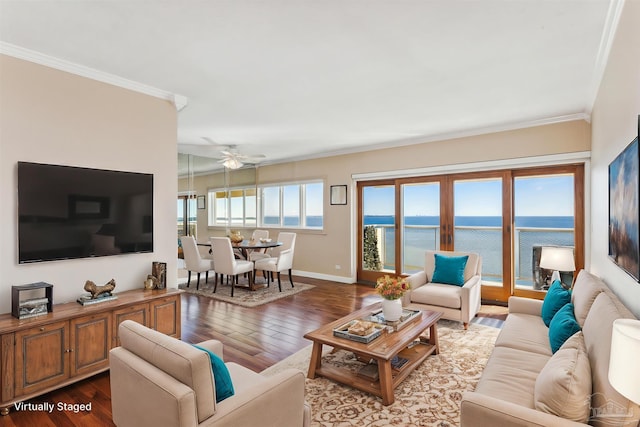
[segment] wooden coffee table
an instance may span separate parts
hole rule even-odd
[[[313,348],[307,377],[312,379],[319,375],[380,397],[384,405],[391,405],[395,400],[393,390],[417,367],[430,355],[439,353],[439,348],[436,323],[444,313],[429,311],[422,311],[421,315],[398,331],[392,332],[383,331],[382,335],[368,343],[362,343],[348,339],[334,336],[333,330],[352,320],[361,319],[380,309],[382,303],[378,303],[359,310],[309,333],[303,336],[313,342]],[[354,372],[326,364],[322,365],[322,348],[323,344],[352,352],[365,360],[373,359],[377,362],[379,377],[377,381],[361,377]],[[396,355],[409,360],[399,371],[392,370],[391,361]],[[409,347],[426,329],[430,329],[428,341]]]

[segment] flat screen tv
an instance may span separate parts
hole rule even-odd
[[[19,264],[66,259],[71,259],[153,251],[153,175],[149,174],[24,162],[18,162],[18,242]]]

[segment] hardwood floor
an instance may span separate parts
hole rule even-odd
[[[218,339],[224,343],[224,357],[226,361],[232,361],[259,372],[311,344],[311,342],[303,338],[304,334],[349,313],[380,300],[372,287],[365,285],[350,285],[308,278],[294,277],[294,281],[316,285],[313,289],[254,308],[246,308],[205,297],[182,293],[182,340],[193,344],[209,339]],[[25,427],[36,426],[64,427],[69,426],[112,426],[109,377],[108,372],[30,400],[31,403],[92,403],[91,412],[78,412],[53,410],[51,414],[45,412],[12,410],[8,416],[0,416],[0,427],[7,426]],[[289,286],[285,280],[282,286]]]

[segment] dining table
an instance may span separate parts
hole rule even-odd
[[[240,254],[243,258],[249,260],[249,252],[256,250],[267,249],[282,246],[284,242],[270,240],[266,241],[245,239],[240,242],[232,242],[232,247],[239,250]],[[196,244],[199,246],[209,246],[209,255],[213,253],[210,242],[200,242]],[[255,290],[255,276],[253,282],[254,283],[250,287],[251,290]]]
[[[276,247],[281,246],[284,242],[274,241],[265,241],[244,239],[240,242],[234,243],[232,241],[232,247],[240,249],[241,252],[245,259],[249,259],[249,252],[254,250],[267,249]]]

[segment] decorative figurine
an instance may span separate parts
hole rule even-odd
[[[91,299],[97,299],[102,295],[106,296],[110,295],[116,286],[115,280],[112,279],[104,285],[96,285],[93,281],[87,280],[84,286],[84,290],[91,294]]]
[[[145,279],[144,285],[145,289],[151,290],[154,289],[158,288],[160,280],[154,276],[152,275],[148,275],[146,281]]]

